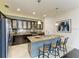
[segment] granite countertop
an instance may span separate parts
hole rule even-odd
[[[19,33],[12,33],[13,36],[24,35],[32,35],[34,33],[29,32],[21,33],[23,32]],[[41,34],[45,32],[40,32],[42,33],[38,33],[36,34]]]
[[[17,34],[13,34],[13,36],[24,35],[31,35],[31,33],[15,33]]]
[[[55,38],[62,37],[59,35],[44,35],[40,36],[34,36],[26,37],[32,42],[37,42],[41,41],[50,40]]]

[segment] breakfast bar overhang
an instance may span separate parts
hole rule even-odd
[[[39,52],[39,48],[44,46],[42,45],[44,44],[48,44],[52,42],[55,42],[60,39],[61,36],[59,35],[45,35],[41,36],[32,36],[27,38],[31,41],[30,42],[28,45],[28,50],[31,57],[38,57]]]

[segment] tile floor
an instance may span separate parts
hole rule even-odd
[[[23,44],[12,46],[10,46],[9,49],[8,57],[11,58],[29,58],[30,57],[28,51],[28,44],[26,43],[27,44]]]
[[[14,45],[16,46],[10,46],[9,49],[8,58],[31,58],[31,57],[28,52],[28,43],[24,43],[26,44]],[[68,48],[68,52],[72,50],[73,48],[72,49],[69,45],[67,48]],[[52,55],[49,56],[52,58],[54,58],[54,56]],[[60,56],[64,55],[63,54],[60,50],[61,55]],[[37,58],[37,57],[36,56],[36,58]]]

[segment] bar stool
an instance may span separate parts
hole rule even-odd
[[[62,40],[61,43],[61,52],[62,50],[64,55],[66,51],[67,54],[67,46],[66,45],[69,38],[70,37],[66,37],[63,42]]]
[[[48,44],[44,44],[42,45],[44,46],[39,48],[39,53],[38,57],[39,59],[42,54],[43,58],[45,57],[45,56],[49,58],[49,52],[51,47],[51,43]],[[46,54],[47,52],[47,56]]]
[[[60,53],[59,52],[60,48],[60,44],[61,40],[60,39],[56,41],[56,42],[51,44],[51,50],[53,54],[55,51],[54,57],[55,55],[55,59],[58,55],[60,58]]]

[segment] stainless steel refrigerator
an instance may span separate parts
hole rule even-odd
[[[4,58],[8,57],[8,51],[10,43],[11,38],[10,34],[11,30],[10,26],[11,27],[9,23],[9,19],[1,12],[0,13],[0,58]]]

